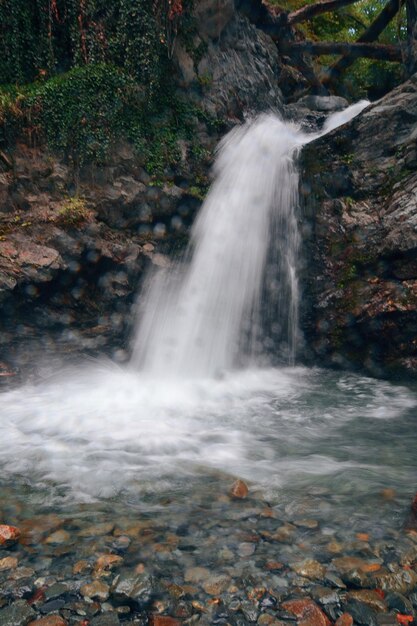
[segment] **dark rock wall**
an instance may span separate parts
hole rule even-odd
[[[366,109],[357,119],[306,147],[302,155],[304,212],[304,227],[306,250],[304,277],[305,304],[303,310],[303,321],[311,357],[317,358],[323,363],[364,369],[378,376],[390,372],[417,372],[417,75]]]

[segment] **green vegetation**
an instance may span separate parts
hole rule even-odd
[[[57,221],[64,226],[76,226],[88,221],[90,214],[85,201],[83,198],[76,196],[68,199],[57,215]]]
[[[315,17],[311,20],[297,25],[297,29],[303,32],[307,39],[315,41],[338,41],[353,42],[358,39],[385,6],[387,0],[362,0],[354,4],[335,11],[322,14]],[[339,92],[343,92],[355,99],[362,97],[379,97],[401,82],[403,78],[403,68],[398,64],[360,58],[343,74],[339,88]],[[402,3],[400,12],[388,25],[378,40],[380,43],[397,44],[406,41],[406,16],[405,3]],[[290,11],[297,9],[307,4],[312,4],[317,0],[269,0],[269,2]],[[322,56],[314,61],[316,70],[318,74],[333,64],[339,58],[335,56]]]
[[[173,23],[183,19],[190,29],[189,2],[183,3],[183,14],[172,16],[163,14],[169,6],[166,1],[130,0],[57,0],[1,0],[0,5],[0,147],[10,145],[20,137],[32,144],[46,143],[50,150],[62,154],[77,168],[91,162],[100,163],[105,161],[114,142],[122,138],[131,141],[142,156],[150,173],[156,176],[161,175],[166,167],[180,159],[178,139],[193,140],[196,121],[203,119],[213,126],[217,123],[182,96],[177,94],[169,58]]]

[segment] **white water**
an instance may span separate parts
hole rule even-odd
[[[192,229],[190,246],[185,258],[192,260],[161,272],[153,280],[149,291],[143,295],[144,309],[139,325],[132,362],[150,375],[163,376],[210,377],[236,366],[245,357],[249,361],[263,353],[261,326],[261,302],[264,289],[264,274],[271,243],[279,254],[275,256],[274,290],[278,291],[276,321],[285,334],[290,362],[294,361],[296,342],[298,299],[296,264],[298,256],[299,238],[295,214],[297,206],[298,175],[293,156],[304,137],[294,127],[281,121],[272,115],[264,115],[232,131],[221,144],[214,170],[215,180]]]
[[[265,363],[268,349],[273,348],[281,361],[294,364],[297,346],[299,294],[297,274],[300,240],[297,219],[299,181],[296,159],[300,147],[319,135],[305,135],[294,124],[286,123],[270,113],[234,129],[221,143],[214,169],[214,182],[192,229],[190,243],[184,261],[153,276],[150,286],[140,297],[143,302],[131,364],[153,377],[212,377],[238,366]],[[350,120],[369,103],[362,101],[329,117],[322,134]]]
[[[149,483],[153,491],[174,476],[195,474],[199,466],[219,469],[275,487],[304,474],[332,475],[352,469],[372,473],[375,455],[359,454],[354,440],[348,459],[342,452],[351,424],[368,424],[370,441],[376,420],[388,417],[402,419],[416,403],[415,394],[405,389],[353,376],[347,378],[300,368],[256,369],[270,337],[261,334],[261,324],[271,315],[277,322],[271,338],[280,344],[285,359],[292,360],[296,349],[298,292],[296,269],[299,241],[296,216],[298,175],[294,159],[301,145],[314,138],[268,114],[233,131],[222,144],[215,170],[216,179],[193,229],[191,246],[183,263],[160,274],[144,297],[145,309],[138,332],[132,365],[142,369],[97,365],[77,371],[64,371],[50,381],[1,394],[0,453],[3,476],[20,474],[35,481],[56,483],[78,498],[112,494],[131,487],[140,491]],[[337,115],[341,124],[358,112],[357,106]],[[384,470],[379,466],[375,473],[383,478]],[[329,448],[328,432],[333,438]]]

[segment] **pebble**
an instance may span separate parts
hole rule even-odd
[[[321,563],[312,559],[307,559],[299,563],[293,564],[291,567],[295,572],[301,576],[306,577],[313,580],[321,580],[325,577],[326,569]]]
[[[265,614],[260,615],[256,623],[260,626],[285,626],[285,623],[282,621],[277,619],[273,616],[265,613]]]
[[[91,565],[88,561],[84,560],[80,560],[75,563],[72,569],[72,573],[75,575],[82,574],[87,572],[91,570]]]
[[[68,543],[70,541],[71,537],[70,533],[62,529],[61,529],[54,532],[45,539],[45,543],[50,544],[58,544],[56,545]]]
[[[25,600],[18,600],[6,607],[0,610],[0,626],[26,626],[29,622],[33,621],[36,616],[35,612]]]
[[[94,525],[86,527],[79,531],[78,536],[83,538],[93,537],[97,537],[110,534],[114,530],[115,524],[111,522],[107,523],[108,522]]]
[[[376,584],[375,586],[384,590],[397,592],[403,594],[414,590],[417,586],[417,572],[410,570],[403,570],[396,573],[376,575],[374,577]]]
[[[352,616],[348,613],[343,613],[343,614],[339,616],[335,623],[335,626],[353,626],[353,620]]]
[[[293,521],[293,524],[298,527],[310,529],[314,529],[318,528],[319,524],[317,520],[313,519],[303,519],[301,520]]]
[[[202,567],[193,567],[186,570],[184,577],[185,582],[198,583],[207,579],[210,575],[210,571],[206,568]]]
[[[248,487],[245,482],[239,479],[233,483],[233,484],[230,490],[230,494],[233,498],[238,499],[243,499],[247,498],[249,491]]]
[[[205,592],[210,595],[217,596],[222,594],[226,590],[230,583],[230,578],[226,576],[220,575],[216,575],[214,576],[210,576],[202,585]]]
[[[381,597],[378,593],[372,590],[353,590],[346,595],[347,599],[353,599],[366,604],[372,608],[378,611],[384,612],[388,609],[386,603]]]
[[[87,597],[93,599],[104,601],[109,598],[110,587],[99,580],[94,581],[86,584],[81,587],[80,592],[83,597]]]
[[[282,603],[282,608],[298,618],[298,626],[331,626],[331,622],[326,615],[313,600],[307,598],[296,600],[290,600]]]
[[[238,552],[239,556],[244,557],[253,555],[255,551],[255,545],[252,543],[247,543],[245,542],[238,545]]]
[[[15,557],[5,557],[1,559],[0,560],[0,571],[2,571],[16,568],[18,564],[18,559]]]
[[[57,615],[51,615],[29,622],[29,626],[66,626],[67,622],[61,616]]]
[[[112,570],[123,562],[123,558],[121,556],[114,554],[103,554],[97,558],[95,565],[95,572],[99,573],[105,571]]]
[[[156,615],[152,615],[150,618],[149,622],[150,626],[180,626],[181,622],[178,620],[172,617],[168,616]]]
[[[17,527],[3,524],[0,524],[0,548],[7,548],[13,546],[18,540],[22,532]]]
[[[53,600],[67,593],[68,593],[69,589],[67,585],[63,583],[58,582],[51,585],[43,592],[43,596],[46,601]]]
[[[119,626],[120,622],[117,613],[113,612],[107,612],[94,617],[89,623],[89,626]],[[85,625],[83,624],[82,626],[87,626],[87,624]]]
[[[151,598],[153,590],[153,581],[152,577],[145,573],[141,574],[137,574],[128,572],[123,572],[116,577],[111,587],[110,592],[111,596],[116,600],[123,603],[126,602],[128,603],[133,602],[139,607],[148,603]]]

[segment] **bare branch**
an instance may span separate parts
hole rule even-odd
[[[314,56],[339,54],[356,56],[354,58],[363,57],[394,62],[402,62],[401,47],[392,45],[375,43],[357,43],[335,42],[313,42],[305,41],[303,42],[281,42],[279,46],[281,51],[285,54],[291,55],[293,53],[305,53]]]
[[[309,20],[317,15],[327,12],[334,11],[345,6],[351,5],[359,0],[320,0],[319,2],[309,5],[307,5],[288,14],[287,20],[290,25]]]

